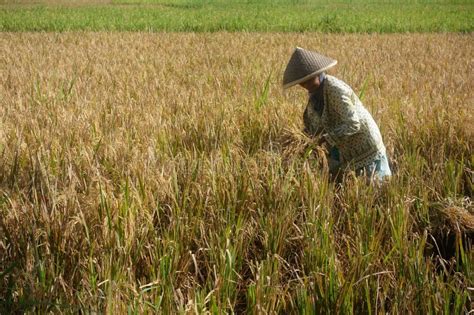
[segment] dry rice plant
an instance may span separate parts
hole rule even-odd
[[[462,238],[453,244],[455,255],[441,260],[425,252],[437,229],[436,215],[448,206],[457,206],[441,213],[471,230],[473,212],[453,211],[471,205],[473,157],[472,152],[473,34],[405,35],[357,35],[218,33],[214,34],[82,33],[1,33],[0,44],[0,312],[173,313],[290,313],[464,313],[473,307],[473,250]],[[359,93],[381,128],[395,174],[390,182],[379,189],[349,177],[337,188],[321,168],[322,150],[299,131],[307,95],[296,87],[284,95],[280,86],[281,73],[295,45],[321,51],[340,61],[333,73],[348,82]]]
[[[318,139],[310,137],[301,130],[299,129],[294,128],[290,129],[285,129],[281,135],[280,142],[282,146],[281,153],[283,161],[287,163],[303,158],[309,161],[313,160],[317,163],[313,166],[328,170],[327,152],[328,153],[327,149],[323,146],[318,145]]]

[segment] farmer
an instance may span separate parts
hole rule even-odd
[[[328,160],[330,175],[335,175],[342,169],[354,170],[357,175],[366,175],[380,180],[391,176],[391,172],[386,154],[386,150],[378,127],[374,120],[350,86],[333,76],[325,74],[325,71],[336,65],[337,61],[322,55],[316,52],[310,51],[297,47],[291,57],[284,73],[283,80],[284,89],[298,84],[307,90],[309,98],[303,117],[305,132],[311,136],[318,136],[321,144],[326,143],[329,153]]]

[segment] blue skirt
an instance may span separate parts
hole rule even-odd
[[[389,178],[392,174],[386,153],[380,157],[380,158],[373,161],[368,165],[367,166],[356,171],[357,174],[360,175],[375,176],[373,177],[382,180],[386,178]]]
[[[356,174],[359,176],[363,175],[372,176],[380,180],[386,178],[390,177],[392,174],[389,164],[388,159],[386,154],[385,154],[379,158],[373,161],[365,167],[356,170]],[[330,148],[328,156],[329,170],[332,173],[336,173],[339,169],[341,164],[340,153],[336,146]]]

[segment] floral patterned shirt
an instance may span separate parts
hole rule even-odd
[[[379,128],[372,117],[353,90],[344,82],[330,75],[326,75],[322,89],[322,94],[324,105],[322,114],[318,114],[313,105],[314,101],[309,101],[303,116],[306,131],[312,135],[323,135],[329,144],[334,146],[339,150],[343,166],[348,166],[352,169],[356,170],[365,167],[375,160],[379,159],[384,155],[386,150],[384,146]]]

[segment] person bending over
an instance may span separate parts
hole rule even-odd
[[[320,144],[327,143],[329,153],[328,162],[331,175],[336,175],[341,170],[353,170],[358,175],[366,175],[380,180],[392,176],[385,148],[379,128],[371,115],[349,85],[335,77],[324,72],[336,65],[337,61],[322,55],[316,52],[297,47],[290,58],[283,76],[283,88],[286,89],[298,84],[308,91],[308,103],[303,115],[303,120],[306,134],[320,138]]]

